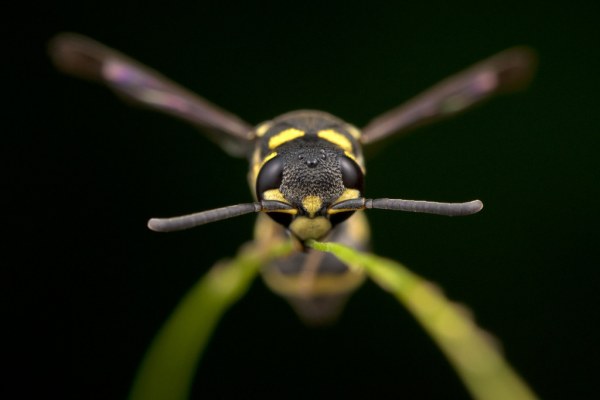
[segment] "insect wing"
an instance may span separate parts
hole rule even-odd
[[[236,116],[183,88],[160,74],[120,53],[84,36],[70,33],[64,33],[55,37],[51,42],[49,48],[50,55],[57,67],[63,71],[79,77],[104,83],[125,100],[157,110],[182,119],[200,128],[230,154],[237,156],[245,156],[249,153],[253,137],[253,127]]]
[[[527,85],[533,75],[536,64],[536,56],[531,49],[524,47],[516,47],[504,51],[476,64],[469,68],[444,80],[411,100],[387,112],[376,118],[363,128],[361,139],[363,144],[373,143],[394,134],[404,133],[416,127],[454,115],[478,104],[496,94],[508,92],[520,89]]]

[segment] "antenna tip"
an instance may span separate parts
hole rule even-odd
[[[147,225],[148,228],[153,231],[159,232],[163,231],[161,228],[161,220],[157,218],[152,218],[148,220]]]
[[[482,201],[478,200],[474,200],[470,202],[471,209],[473,213],[477,213],[483,209],[483,205]]]

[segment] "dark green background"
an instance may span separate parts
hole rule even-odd
[[[28,382],[2,388],[26,394],[36,390],[62,398],[95,399],[123,398],[148,343],[182,296],[215,261],[234,254],[239,245],[252,237],[252,215],[180,233],[161,235],[145,229],[148,217],[176,215],[250,200],[244,160],[231,159],[187,125],[167,117],[124,106],[103,88],[55,73],[45,55],[45,43],[53,34],[67,30],[83,33],[129,54],[254,124],[290,110],[308,108],[326,110],[359,126],[450,74],[507,47],[524,43],[536,49],[540,58],[539,73],[528,91],[496,99],[469,113],[391,143],[368,162],[367,196],[453,201],[481,198],[486,208],[477,216],[458,219],[377,211],[369,212],[375,253],[401,261],[416,272],[440,284],[450,298],[470,306],[479,324],[497,336],[508,359],[543,399],[591,398],[598,371],[598,249],[600,150],[597,5],[592,2],[482,2],[470,8],[442,2],[384,5],[351,2],[327,5],[249,3],[243,6],[196,1],[154,3],[112,0],[101,2],[53,2],[23,12],[6,37],[5,85],[10,96],[4,142],[7,255],[7,270],[12,273],[6,304],[11,336],[5,343],[12,373]],[[341,398],[363,388],[375,397],[451,399],[468,397],[453,371],[419,326],[392,298],[369,283],[355,293],[337,326],[321,331],[303,327],[286,303],[257,281],[247,296],[229,312],[220,325],[198,371],[193,396],[231,399],[235,394],[277,396],[326,394]]]

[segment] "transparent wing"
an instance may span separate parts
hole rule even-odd
[[[247,156],[253,137],[253,127],[236,116],[185,89],[153,70],[144,66],[122,54],[82,35],[70,33],[62,33],[53,38],[49,45],[49,53],[57,68],[65,72],[85,79],[102,82],[123,98],[136,104],[151,108],[182,119],[198,127],[231,154],[237,156]]]
[[[361,139],[363,144],[372,143],[392,135],[406,132],[416,127],[442,119],[456,114],[487,99],[496,94],[517,90],[527,85],[533,75],[537,63],[535,54],[531,49],[524,47],[516,47],[504,51],[476,64],[469,68],[443,81],[404,104],[387,112],[376,118],[363,128]]]

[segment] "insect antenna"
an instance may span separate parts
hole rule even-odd
[[[148,228],[154,231],[161,232],[168,232],[184,230],[192,228],[201,225],[236,217],[254,212],[296,212],[295,208],[287,204],[278,201],[264,200],[260,202],[247,203],[223,207],[181,216],[166,218],[153,218],[148,221]]]
[[[383,199],[378,199],[366,200],[365,208],[381,209],[425,213],[448,216],[464,216],[474,214],[478,212],[483,208],[483,204],[480,200],[476,200],[460,203],[452,203],[425,201],[394,199],[381,198]]]
[[[369,199],[359,198],[340,202],[330,208],[330,213],[363,209],[380,209],[402,211],[434,214],[448,216],[464,216],[474,214],[478,212],[483,208],[483,204],[480,200],[476,200],[460,203],[450,203],[426,201],[380,198],[382,199]]]

